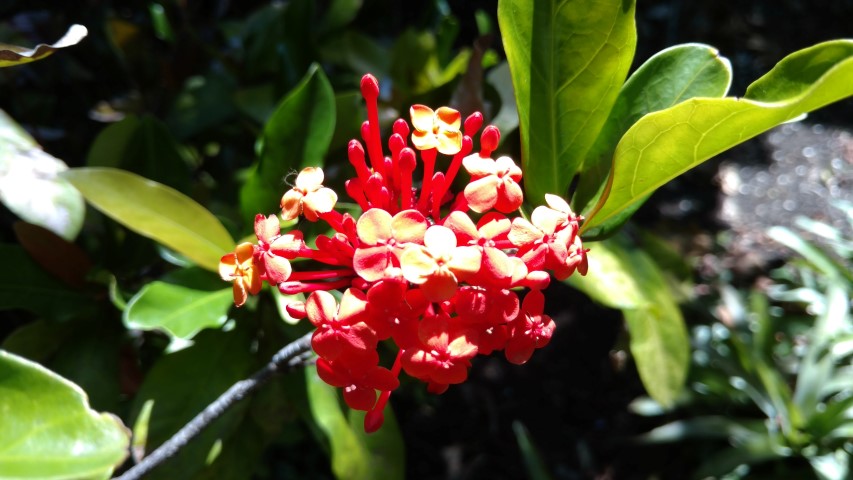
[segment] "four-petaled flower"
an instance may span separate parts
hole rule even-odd
[[[540,290],[532,290],[525,297],[522,303],[520,315],[509,324],[510,336],[505,348],[505,356],[509,362],[520,365],[527,362],[535,349],[544,347],[549,343],[555,329],[555,323],[548,315],[544,314],[544,296]]]
[[[522,176],[522,171],[508,156],[500,157],[496,160],[482,157],[478,154],[473,154],[463,159],[463,166],[470,173],[472,181],[464,188],[464,196],[470,207],[474,212],[483,213],[493,208],[504,213],[509,213],[518,209],[523,202],[523,194],[521,188],[518,184]]]
[[[427,315],[420,324],[419,335],[421,341],[419,345],[404,349],[402,357],[402,365],[405,371],[414,377],[423,379],[439,387],[438,389],[446,388],[446,385],[462,383],[467,378],[467,370],[470,365],[470,361],[478,352],[477,346],[471,337],[472,331],[453,323],[447,314],[442,312],[436,315]]]
[[[233,297],[235,305],[240,308],[246,301],[248,294],[257,295],[262,287],[261,277],[263,266],[256,263],[255,254],[256,247],[251,242],[245,242],[236,246],[235,251],[221,257],[218,270],[222,280],[233,282]]]
[[[386,277],[388,268],[399,267],[399,258],[405,246],[410,243],[418,244],[422,243],[428,224],[425,217],[416,210],[406,210],[399,212],[392,217],[387,211],[376,208],[372,208],[363,213],[356,225],[357,233],[360,244],[353,257],[353,265],[357,273],[368,282],[378,281]]]
[[[480,267],[482,258],[479,250],[475,247],[465,246],[457,247],[457,240],[453,231],[446,227],[435,225],[426,230],[424,237],[424,245],[411,245],[407,246],[401,258],[401,267],[404,278],[414,284],[419,285],[427,299],[432,302],[438,302],[450,299],[456,291],[459,280],[476,273]]]
[[[305,303],[307,317],[317,328],[312,337],[312,347],[317,354],[328,360],[335,360],[341,357],[352,357],[359,358],[370,354],[376,345],[376,339],[371,329],[360,318],[366,307],[366,299],[364,293],[358,290],[350,288],[344,292],[339,309],[335,299],[329,292],[320,290],[312,293]]]
[[[316,363],[318,375],[323,381],[332,386],[342,388],[344,399],[350,408],[358,410],[367,411],[373,408],[376,402],[376,390],[385,391],[395,390],[399,385],[399,379],[388,369],[378,366],[378,354],[372,350],[363,362],[330,361],[320,357]]]
[[[337,194],[331,189],[322,186],[324,178],[322,169],[314,167],[305,167],[297,176],[294,187],[281,198],[282,218],[286,220],[291,220],[302,214],[310,221],[317,221],[319,214],[331,212],[337,201]]]
[[[436,148],[438,152],[447,155],[454,155],[461,150],[463,136],[460,130],[461,122],[461,114],[456,110],[446,107],[441,107],[434,111],[425,105],[414,105],[409,109],[414,129],[412,133],[412,142],[417,149],[422,150]]]

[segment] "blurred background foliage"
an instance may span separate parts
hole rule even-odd
[[[646,398],[628,351],[621,315],[562,285],[553,285],[547,308],[559,323],[553,344],[522,368],[488,357],[475,364],[470,381],[436,398],[412,381],[391,397],[396,415],[377,436],[364,436],[360,421],[310,369],[285,375],[239,405],[151,478],[706,478],[850,478],[853,397],[851,317],[851,239],[833,228],[803,219],[799,230],[772,230],[770,236],[789,249],[772,271],[700,270],[702,254],[725,256],[726,238],[712,214],[717,191],[706,169],[673,182],[640,211],[635,220],[657,236],[629,231],[667,275],[665,279],[692,332],[689,384],[671,411]],[[383,120],[390,123],[413,103],[456,106],[466,114],[479,109],[504,131],[502,151],[518,155],[517,116],[497,26],[495,1],[396,2],[388,0],[199,1],[51,2],[9,0],[0,5],[0,42],[24,46],[52,42],[74,22],[89,27],[83,43],[30,66],[0,69],[0,106],[43,150],[71,167],[117,167],[166,184],[210,209],[234,240],[248,236],[259,197],[246,201],[244,183],[282,177],[305,164],[326,161],[327,179],[339,187],[345,177],[347,140],[357,137],[364,114],[357,87],[362,74],[369,71],[381,79]],[[277,295],[266,295],[236,311],[216,276],[89,207],[73,243],[18,220],[21,215],[3,206],[0,233],[9,274],[0,283],[0,348],[41,364],[83,388],[93,409],[115,413],[134,431],[133,456],[151,451],[230,385],[257,370],[279,347],[308,330],[290,323]],[[826,39],[850,35],[851,2],[747,2],[734,9],[712,2],[653,1],[638,5],[638,62],[682,40],[708,42],[733,60],[735,95],[787,53]],[[812,117],[851,125],[850,101]],[[663,207],[674,199],[693,198],[694,210],[672,219]],[[169,317],[178,305],[190,305],[188,319]],[[323,139],[305,139],[332,124]],[[285,190],[286,180],[264,188]]]

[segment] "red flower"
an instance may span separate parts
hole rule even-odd
[[[254,255],[256,247],[248,241],[237,246],[234,251],[221,257],[219,265],[219,273],[222,279],[233,282],[233,297],[235,305],[240,308],[245,302],[249,294],[255,295],[259,293],[262,287],[261,275],[263,270],[263,265],[257,263]]]
[[[363,213],[356,225],[357,232],[360,243],[353,259],[353,265],[357,273],[368,282],[374,282],[386,277],[386,271],[390,268],[399,266],[399,258],[405,245],[409,243],[422,243],[428,225],[425,217],[419,212],[415,210],[403,210],[392,217],[387,211],[376,208],[372,208]]]
[[[520,365],[527,362],[535,349],[544,347],[549,343],[555,329],[555,323],[549,316],[544,314],[544,296],[540,290],[531,290],[525,297],[522,303],[521,314],[509,324],[510,330],[510,335],[505,348],[505,354],[508,361]]]
[[[483,216],[476,226],[468,215],[460,211],[453,211],[442,224],[452,230],[456,235],[458,243],[476,248],[481,252],[482,262],[476,277],[486,283],[509,288],[513,275],[514,265],[507,254],[499,247],[506,243],[511,227],[511,222],[503,215],[493,212]]]
[[[306,167],[297,176],[294,188],[288,191],[281,199],[282,217],[286,220],[294,219],[303,213],[309,221],[317,221],[320,214],[331,212],[337,201],[337,194],[332,190],[322,186],[324,175],[321,168],[311,167]]]
[[[312,347],[319,356],[331,361],[343,356],[362,357],[370,354],[377,344],[373,331],[360,319],[366,307],[366,299],[364,293],[355,289],[349,289],[344,292],[339,308],[333,296],[327,291],[313,291],[305,303],[307,317],[317,328],[312,338]]]
[[[461,383],[467,378],[467,370],[470,365],[470,361],[478,352],[476,344],[470,340],[472,331],[453,325],[448,315],[442,312],[436,315],[426,315],[420,325],[419,332],[421,341],[420,345],[407,348],[402,355],[402,365],[405,371],[414,377],[438,384],[456,384]]]
[[[456,291],[459,279],[473,274],[479,270],[481,262],[481,253],[474,247],[457,247],[455,234],[449,229],[442,226],[434,225],[428,229],[424,237],[424,246],[410,244],[405,250],[401,258],[401,266],[404,277],[409,281],[420,286],[428,300],[434,302],[444,301],[451,298]]]
[[[471,176],[471,181],[464,190],[464,196],[471,209],[481,214],[493,208],[504,213],[510,213],[518,209],[523,202],[523,194],[521,188],[518,184],[522,176],[521,168],[517,167],[511,158],[505,156],[494,160],[490,158],[484,158],[477,154],[471,154],[463,160],[463,165]]]
[[[317,361],[317,373],[322,380],[332,386],[342,388],[344,399],[349,407],[357,410],[368,411],[375,406],[377,395],[376,390],[385,391],[395,390],[399,386],[399,382],[395,375],[388,369],[378,366],[378,356],[375,351],[371,351],[363,362],[329,361],[321,357]]]

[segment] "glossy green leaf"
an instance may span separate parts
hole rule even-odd
[[[320,379],[314,367],[305,368],[305,375],[309,405],[313,419],[325,435],[330,445],[331,465],[332,471],[338,479],[358,480],[363,479],[367,480],[378,478],[373,471],[370,453],[365,445],[354,432],[343,410],[337,389],[328,385]]]
[[[75,45],[88,35],[88,30],[84,25],[73,24],[67,31],[58,41],[52,44],[40,44],[31,49],[18,46],[0,43],[0,68],[23,64],[31,62],[45,58],[59,49]]]
[[[0,255],[4,260],[4,267],[15,274],[0,276],[0,310],[19,308],[33,312],[53,320],[64,320],[76,316],[88,316],[94,312],[96,305],[91,296],[68,287],[49,275],[32,260],[23,248],[17,245],[0,244]]]
[[[607,0],[596,2],[594,8],[583,0],[501,0],[498,5],[498,19],[516,93],[522,141],[522,158],[525,186],[529,201],[535,204],[543,201],[545,192],[565,196],[569,185],[604,123],[630,68],[636,44],[633,0]]]
[[[160,358],[148,374],[134,400],[131,418],[137,419],[143,412],[143,408],[150,399],[154,401],[148,424],[148,442],[144,450],[150,452],[169,438],[209,404],[236,382],[249,376],[253,367],[253,357],[250,350],[253,336],[248,328],[238,327],[230,331],[206,330],[197,335],[192,346]],[[146,479],[166,479],[189,478],[204,467],[211,449],[219,440],[228,438],[238,426],[246,411],[247,402],[241,402],[213,422],[174,457],[153,471]]]
[[[315,65],[309,71],[303,80],[284,98],[266,124],[260,139],[260,157],[241,192],[241,209],[246,220],[250,221],[258,213],[267,214],[279,210],[281,196],[289,189],[285,181],[287,175],[307,166],[321,166],[334,132],[336,111],[334,92],[323,71]]]
[[[0,201],[21,219],[48,229],[67,240],[73,240],[81,229],[85,212],[85,203],[81,195],[59,175],[69,168],[64,162],[44,152],[31,136],[4,112],[0,109]]]
[[[689,341],[683,318],[662,274],[652,259],[641,250],[627,246],[624,236],[595,243],[589,253],[589,270],[586,276],[574,275],[566,281],[605,306],[622,309],[630,335],[630,348],[645,388],[654,399],[664,406],[671,406],[683,387],[689,364]]]
[[[234,248],[235,242],[216,217],[192,199],[171,188],[126,171],[116,169],[91,167],[71,169],[62,175],[73,184],[95,208],[137,233],[159,242],[189,258],[200,266],[212,271],[217,271],[220,257]]]
[[[128,452],[129,432],[114,415],[100,414],[90,409],[85,394],[79,387],[39,365],[4,351],[0,351],[0,412],[3,412],[0,433],[0,474],[3,478],[48,480],[53,479],[80,479],[105,478],[124,461]]]
[[[635,122],[648,113],[665,109],[693,97],[722,97],[727,93],[731,82],[731,65],[726,58],[720,57],[716,49],[702,44],[684,44],[665,49],[651,57],[632,74],[622,87],[604,126],[584,162],[582,175],[573,202],[577,209],[585,214],[594,206],[595,196],[604,185],[610,170],[613,153],[619,140]]]
[[[792,54],[781,61],[769,72],[751,85],[743,98],[694,98],[667,109],[646,115],[631,127],[621,139],[614,154],[613,167],[608,183],[609,192],[589,215],[581,230],[596,235],[594,228],[609,224],[665,183],[710,158],[779,124],[853,94],[853,40],[837,40],[819,44]]]
[[[155,281],[145,285],[130,301],[124,311],[124,322],[127,327],[144,330],[161,330],[174,337],[184,340],[191,340],[201,329],[218,327],[225,323],[228,311],[233,302],[232,290],[230,286],[215,291],[203,290],[184,285]]]

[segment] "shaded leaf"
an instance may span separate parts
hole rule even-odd
[[[88,33],[87,27],[74,23],[58,41],[52,44],[40,44],[31,49],[18,46],[0,43],[0,68],[23,64],[31,62],[45,58],[55,52],[56,50],[78,44]]]
[[[707,45],[693,43],[674,46],[661,51],[651,57],[632,74],[622,87],[605,124],[585,159],[580,183],[573,202],[577,209],[585,214],[594,206],[595,196],[604,185],[611,167],[613,153],[619,140],[630,127],[645,114],[668,108],[692,97],[723,97],[731,85],[731,65],[726,58],[720,57],[717,50]]]
[[[498,19],[517,97],[522,146],[522,162],[526,192],[531,203],[542,203],[545,192],[565,196],[569,185],[605,121],[631,65],[636,43],[633,0],[608,0],[596,2],[595,9],[582,0],[501,0],[498,6]]]
[[[370,464],[375,477],[390,480],[406,478],[405,473],[405,444],[397,421],[392,408],[388,406],[384,412],[385,419],[381,428],[377,431],[369,434],[364,431],[364,424],[365,412],[350,409],[348,415],[350,428],[359,441],[364,444],[369,452],[371,460]]]
[[[532,440],[529,433],[524,425],[519,421],[513,421],[512,427],[524,461],[529,480],[548,480],[551,478],[538,450]]]
[[[94,312],[96,305],[92,297],[71,289],[49,275],[36,264],[21,246],[0,244],[0,258],[4,258],[4,267],[15,274],[0,276],[0,310],[19,308],[27,310],[53,320],[64,320],[76,316],[87,316]]]
[[[5,478],[59,479],[102,478],[108,476],[128,456],[129,432],[114,415],[97,413],[89,408],[85,393],[77,386],[39,365],[7,352],[0,351],[0,409],[3,413],[3,426],[0,430],[0,471]]]
[[[131,418],[138,418],[145,404],[150,400],[154,401],[148,424],[148,443],[144,449],[150,452],[169,438],[234,383],[248,376],[252,367],[250,348],[252,337],[247,329],[238,327],[230,332],[206,330],[196,336],[194,344],[185,349],[161,357],[148,374],[134,401]],[[228,438],[238,426],[245,413],[247,402],[241,402],[213,422],[174,457],[155,469],[146,479],[166,479],[189,478],[204,467],[210,450],[218,440]]]
[[[67,285],[76,288],[82,288],[86,281],[86,276],[92,267],[92,263],[85,251],[77,245],[66,240],[47,229],[33,224],[18,221],[13,224],[13,228],[18,241],[34,261],[46,271]]]
[[[853,94],[853,82],[848,81],[853,75],[853,40],[837,40],[819,44],[792,54],[781,61],[769,72],[751,85],[743,98],[693,98],[667,109],[646,115],[634,124],[621,139],[614,154],[613,167],[608,182],[609,193],[604,195],[582,226],[580,231],[595,235],[603,234],[602,228],[613,223],[620,215],[631,209],[662,185],[708,159],[779,124]]]
[[[234,241],[216,217],[192,199],[169,187],[146,179],[132,173],[116,169],[91,167],[71,169],[63,174],[84,196],[97,209],[133,231],[159,242],[189,258],[200,266],[212,271],[217,271],[220,257],[234,248]]]
[[[81,229],[85,211],[85,204],[81,195],[59,175],[68,169],[65,163],[43,151],[33,138],[10,118],[4,111],[0,110],[0,199],[9,209],[23,220],[46,228],[68,240],[73,240]]]
[[[97,136],[87,156],[87,167],[114,167],[129,171],[151,180],[164,184],[181,191],[188,191],[190,182],[189,170],[180,153],[176,142],[168,127],[158,119],[148,115],[139,117],[130,115],[119,122],[110,125]]]
[[[672,406],[684,385],[689,364],[689,340],[681,313],[657,265],[642,250],[630,248],[622,236],[596,243],[589,255],[589,268],[587,276],[574,275],[566,281],[596,300],[612,308],[622,309],[630,335],[630,348],[644,386],[650,395],[663,406]]]
[[[267,213],[275,211],[279,208],[281,198],[288,188],[284,181],[287,175],[306,166],[321,166],[334,132],[336,111],[334,93],[328,79],[317,65],[311,67],[302,81],[284,98],[266,124],[260,139],[260,156],[240,194],[242,212],[248,223],[258,213]]]
[[[352,22],[356,17],[363,4],[363,0],[332,0],[326,10],[325,14],[317,27],[319,31],[326,32],[338,29]]]

